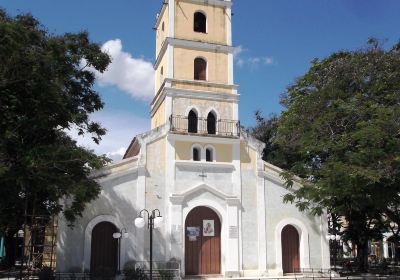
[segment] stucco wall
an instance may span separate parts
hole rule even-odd
[[[189,89],[199,91],[219,92],[224,93],[233,93],[236,91],[235,90],[234,86],[225,84],[215,84],[205,83],[193,80],[194,81],[180,80],[174,80],[172,83],[172,87],[182,89]]]
[[[321,218],[308,215],[299,211],[293,204],[283,203],[283,196],[289,192],[289,191],[279,184],[270,180],[265,180],[266,221],[267,247],[267,268],[271,270],[278,270],[282,267],[278,267],[280,260],[277,256],[277,250],[281,250],[280,231],[277,235],[277,227],[279,223],[290,224],[294,225],[298,230],[300,234],[301,232],[299,225],[303,224],[308,234],[299,238],[304,238],[304,242],[309,243],[309,248],[305,248],[304,259],[300,259],[300,266],[303,268],[328,268],[329,260],[329,251],[324,232],[326,224],[321,225]]]
[[[159,25],[155,27],[157,28],[156,35],[156,55],[157,57],[162,46],[162,44],[164,40],[168,35],[169,25],[169,18],[168,20],[169,12],[167,7],[159,16],[160,16]],[[164,23],[164,31],[162,31],[162,23]]]
[[[241,168],[245,170],[248,169],[248,170],[252,170],[255,175],[256,171],[257,153],[254,149],[242,142],[240,148],[240,154],[241,164]]]
[[[174,61],[174,79],[194,80],[194,61],[196,57],[200,57],[204,58],[207,62],[207,81],[217,83],[228,83],[228,55],[225,53],[203,50],[196,50],[187,48],[179,47],[174,47],[174,57],[179,58]]]
[[[155,94],[157,94],[161,86],[164,81],[164,79],[168,77],[169,58],[168,53],[167,51],[162,58],[156,70],[155,71]],[[161,70],[163,67],[163,75],[161,75]]]
[[[175,37],[199,41],[206,41],[221,44],[227,44],[226,35],[226,19],[227,15],[224,8],[211,5],[206,5],[199,3],[192,3],[184,1],[177,1],[175,11]],[[193,32],[193,25],[194,13],[197,11],[201,11],[206,14],[207,22],[207,33]]]
[[[241,156],[242,162],[241,166],[242,192],[241,191],[242,199],[242,250],[243,270],[258,270],[258,228],[257,221],[258,217],[257,210],[257,179],[254,172],[251,157],[254,152],[251,148],[243,144],[241,147]]]
[[[152,117],[151,120],[151,128],[153,129],[164,124],[165,124],[166,120],[165,115],[165,99],[164,99],[155,113]]]
[[[191,160],[191,148],[194,144],[198,144],[200,146],[204,149],[207,145],[202,143],[189,142],[181,141],[176,141],[175,149],[176,153],[175,159],[178,160]],[[214,150],[216,154],[216,162],[232,162],[232,145],[228,144],[215,144],[211,145],[208,145],[214,147]]]
[[[166,164],[171,164],[166,162],[166,138],[164,137],[156,140],[146,145],[146,209],[150,210],[155,209],[159,209],[162,215],[166,215],[168,213],[166,203],[168,196],[165,192],[165,176]],[[166,248],[167,244],[166,240],[168,240],[167,233],[167,227],[165,226],[153,231],[153,248],[154,260],[164,261],[167,254]],[[147,232],[144,236],[144,243],[146,247],[149,242],[149,236]],[[144,259],[149,259],[148,250],[145,250]]]
[[[136,189],[137,171],[132,173],[102,182],[101,181],[102,190],[98,198],[88,204],[81,218],[76,221],[73,228],[68,227],[63,217],[60,217],[57,244],[57,270],[60,272],[79,271],[83,271],[84,267],[89,268],[91,263],[85,263],[85,231],[90,221],[101,215],[113,216],[121,226],[126,228],[129,233],[129,238],[123,242],[128,245],[124,249],[124,255],[120,258],[125,260],[128,255],[133,259],[141,258],[137,254],[136,228],[134,227],[132,218],[133,214],[139,212],[136,208]]]

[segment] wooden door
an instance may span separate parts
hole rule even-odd
[[[113,224],[109,222],[101,222],[94,227],[92,231],[91,252],[91,261],[90,270],[94,275],[105,276],[114,276],[117,270],[118,258],[118,240],[113,238],[113,233],[118,232],[117,228]]]
[[[196,207],[188,215],[185,222],[185,275],[196,275],[219,274],[221,273],[221,224],[218,216],[212,209],[205,207]],[[198,228],[198,235],[195,233]]]
[[[281,236],[282,250],[282,263],[283,273],[291,273],[295,272],[300,268],[299,253],[299,235],[295,227],[290,225],[288,225],[283,228]]]

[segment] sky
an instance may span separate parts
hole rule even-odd
[[[240,101],[239,107],[241,124],[245,126],[255,125],[254,112],[260,109],[265,116],[274,113],[279,114],[283,109],[279,103],[279,95],[310,67],[310,61],[314,58],[323,58],[338,50],[354,50],[365,47],[367,39],[372,36],[387,42],[385,46],[389,47],[400,39],[400,0],[233,0],[233,43],[236,48],[234,63],[235,84],[239,85]],[[103,110],[94,114],[91,118],[100,122],[107,128],[108,132],[99,145],[92,143],[89,138],[78,138],[79,143],[92,149],[101,154],[105,153],[115,160],[120,159],[134,136],[150,129],[149,103],[154,94],[153,70],[152,65],[155,59],[155,33],[153,28],[157,14],[161,7],[162,0],[116,0],[112,1],[100,0],[66,0],[62,1],[46,0],[0,0],[0,6],[11,15],[30,12],[52,33],[78,32],[84,30],[89,31],[91,40],[100,44],[112,57],[113,61],[105,74],[99,76],[95,87],[106,104]]]

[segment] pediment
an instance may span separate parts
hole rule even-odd
[[[175,204],[181,204],[182,202],[186,200],[184,199],[196,193],[197,192],[209,192],[225,201],[229,204],[236,204],[240,203],[240,199],[235,196],[229,195],[219,190],[213,186],[211,186],[205,183],[201,183],[192,187],[181,193],[176,194],[172,194],[170,197],[171,202]]]

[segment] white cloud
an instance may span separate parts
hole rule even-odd
[[[244,57],[243,53],[247,52],[247,48],[246,50],[242,45],[240,45],[234,48],[233,56],[236,64],[236,65],[241,68],[245,66],[248,66],[252,68],[256,67],[260,65],[273,65],[275,60],[271,57],[267,56],[259,56],[253,57],[255,56],[250,56]]]
[[[109,85],[116,86],[121,90],[138,99],[145,100],[150,100],[154,95],[154,71],[152,63],[142,58],[135,58],[129,53],[123,51],[122,43],[120,39],[114,39],[106,42],[102,45],[101,49],[112,57],[112,61],[104,73],[95,72],[100,85]]]
[[[125,153],[127,148],[125,147],[120,147],[120,148],[114,151],[110,152],[108,152],[106,153],[107,157],[108,157],[114,161],[118,161],[119,160],[123,158],[121,157],[123,157]]]
[[[274,64],[274,61],[272,57],[264,57],[264,64],[269,65]]]
[[[98,155],[105,154],[114,161],[121,160],[133,137],[150,129],[150,120],[136,116],[127,112],[108,113],[106,112],[99,112],[92,115],[92,120],[100,123],[107,129],[107,133],[101,140],[99,145],[95,144],[90,137],[90,135],[82,136],[78,136],[76,129],[71,129],[68,133],[77,141],[79,145],[94,150]]]
[[[233,54],[234,58],[237,58],[241,53],[245,51],[245,50],[242,45],[240,45],[236,47],[235,46]]]

